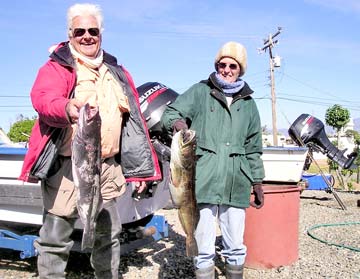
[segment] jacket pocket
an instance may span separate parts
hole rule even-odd
[[[116,162],[114,158],[110,158],[102,164],[101,193],[102,197],[105,202],[112,199],[122,195],[126,189],[126,182],[122,172],[121,166]]]
[[[74,215],[76,211],[76,194],[75,187],[73,182],[72,173],[72,164],[70,158],[64,158],[61,162],[61,166],[54,175],[42,181],[43,202],[45,210],[53,214],[61,216],[70,217]]]
[[[240,168],[242,172],[248,179],[252,184],[254,180],[252,176],[250,166],[246,159],[242,156],[240,156],[241,160],[240,158]]]
[[[31,175],[41,180],[47,178],[49,172],[58,156],[59,148],[65,135],[65,129],[54,128],[48,141],[46,145],[42,151],[39,157],[33,166],[31,170]]]
[[[203,154],[208,152],[212,153],[216,153],[216,147],[213,145],[209,143],[207,143],[203,141],[198,141],[197,144],[196,155],[200,155],[199,156],[203,155]]]
[[[133,116],[135,115],[130,115],[124,122],[121,138],[120,157],[120,164],[122,168],[124,176],[127,178],[134,177],[150,177],[155,175],[155,163],[152,157],[150,142],[148,141],[144,127],[140,124],[140,119],[135,119]]]

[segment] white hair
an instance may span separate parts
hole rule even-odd
[[[67,14],[67,18],[68,36],[71,37],[72,35],[71,29],[72,27],[72,22],[74,18],[78,16],[82,16],[86,15],[95,17],[101,34],[103,31],[103,18],[102,11],[99,5],[91,4],[87,3],[83,3],[81,4],[75,4],[69,8]]]

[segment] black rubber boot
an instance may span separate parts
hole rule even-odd
[[[47,212],[44,218],[42,228],[40,229],[39,238],[35,240],[34,245],[38,252],[37,266],[39,274],[39,278],[44,279],[52,278],[51,279],[65,278],[65,270],[70,252],[73,245],[73,241],[70,238],[74,228],[75,219],[68,219],[57,216]]]
[[[243,279],[243,273],[244,265],[234,265],[226,264],[226,278],[229,279]]]
[[[105,204],[97,219],[95,242],[91,257],[91,264],[95,271],[94,274],[97,279],[118,279],[119,266],[120,262],[120,242],[119,237],[121,230],[121,223],[117,208],[115,201],[110,201]]]
[[[212,265],[211,266],[204,268],[203,268],[198,269],[195,271],[196,279],[214,279],[215,277],[215,267],[216,266]]]

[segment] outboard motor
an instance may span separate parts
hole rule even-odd
[[[136,88],[139,94],[139,98],[141,110],[145,118],[149,133],[152,139],[157,139],[169,146],[171,145],[171,138],[161,129],[160,122],[161,117],[167,105],[175,101],[179,94],[173,90],[162,84],[157,82],[148,82]]]
[[[175,101],[179,94],[173,90],[162,84],[158,82],[148,82],[136,88],[139,94],[139,98],[141,110],[145,118],[147,126],[155,151],[156,151],[160,161],[170,161],[170,150],[171,142],[172,138],[167,132],[163,131],[160,124],[160,120],[163,113],[168,105]]]
[[[159,183],[164,183],[164,185],[168,185],[170,183],[169,178],[170,177],[169,172],[170,166],[169,166],[171,151],[170,147],[172,139],[168,133],[162,130],[160,123],[161,117],[167,105],[175,101],[179,94],[173,90],[162,84],[157,82],[148,82],[136,88],[139,94],[140,109],[145,118],[152,144],[157,154],[159,161],[163,178],[161,182],[156,181],[152,182],[147,182],[147,192],[139,194],[134,190],[133,198],[137,200],[144,198],[150,197],[152,192],[152,188],[156,186]]]
[[[344,169],[349,169],[350,167],[354,167],[353,162],[358,155],[354,152],[345,157],[344,154],[346,151],[346,149],[342,151],[335,147],[329,140],[325,133],[324,126],[322,122],[316,118],[308,114],[301,114],[294,122],[290,127],[288,131],[290,137],[300,146],[306,146],[315,151],[319,151],[324,154],[330,159],[337,163]]]

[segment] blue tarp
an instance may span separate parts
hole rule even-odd
[[[302,177],[303,180],[307,180],[309,185],[307,189],[308,190],[324,190],[328,188],[328,187],[322,176],[318,174],[303,174]],[[331,186],[332,179],[331,175],[325,175],[326,178],[330,183]]]

